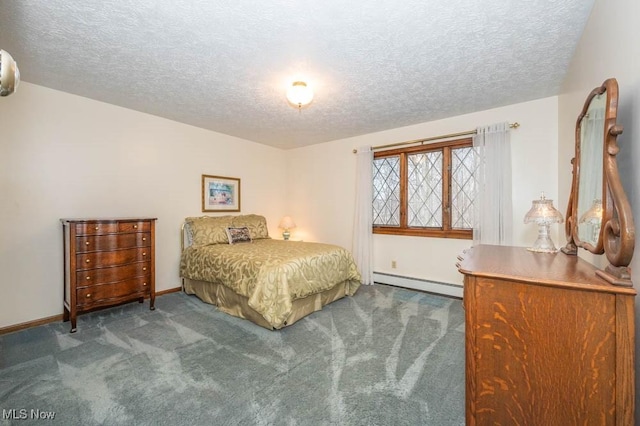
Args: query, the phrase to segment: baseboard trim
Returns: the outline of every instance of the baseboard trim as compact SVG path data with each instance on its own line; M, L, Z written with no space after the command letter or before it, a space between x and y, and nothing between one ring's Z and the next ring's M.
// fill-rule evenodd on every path
M48 317L34 320L18 324L0 328L0 335L7 334L42 325L54 322L63 320L63 315L61 314Z
M375 272L373 274L374 282L400 287L412 289L442 295L459 298L463 298L463 286L461 285L446 283L432 281L416 278L390 274Z
M4 327L0 328L0 335L7 334L42 325L63 320L63 314L59 314L52 316L48 317L34 320L22 323ZM180 292L182 289L182 287L176 287L156 292L156 297L176 292ZM148 296L144 298L148 299Z
M159 296L161 296L167 294L178 292L182 291L182 287L174 287L176 288L172 288L156 292L156 297Z

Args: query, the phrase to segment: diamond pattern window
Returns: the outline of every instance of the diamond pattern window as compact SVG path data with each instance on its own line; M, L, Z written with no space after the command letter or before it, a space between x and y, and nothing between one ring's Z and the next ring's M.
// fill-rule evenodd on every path
M478 162L471 139L465 139L379 152L374 153L373 178L373 233L471 239L476 195Z
M442 215L443 211L442 206L442 184L443 180L442 169L442 152L437 151L408 155L408 210L409 216L408 221L408 225L412 227L442 227Z
M393 156L378 159L374 159L373 170L373 221L374 225L400 226L400 179L399 156Z
M451 176L451 226L455 229L472 229L473 225L475 201L477 190L477 178L478 162L473 147L462 148L452 149Z

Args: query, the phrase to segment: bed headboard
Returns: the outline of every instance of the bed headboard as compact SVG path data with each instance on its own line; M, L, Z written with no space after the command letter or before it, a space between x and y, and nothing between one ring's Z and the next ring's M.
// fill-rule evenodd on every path
M268 230L266 220L264 216L252 214L245 215L209 216L193 217L189 217L185 219L181 227L181 252L193 244L195 239L196 244L200 245L215 244L228 244L226 229L229 227L248 227L251 234L252 239L260 239L269 238Z
M190 246L192 242L191 234L189 226L189 224L186 220L182 223L181 228L181 253L186 248Z

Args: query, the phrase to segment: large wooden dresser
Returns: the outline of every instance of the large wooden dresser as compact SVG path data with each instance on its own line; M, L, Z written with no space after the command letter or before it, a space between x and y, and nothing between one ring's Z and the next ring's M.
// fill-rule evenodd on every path
M155 218L123 218L119 219L60 219L63 225L64 257L64 321L71 320L71 333L76 332L76 316L80 313L137 299L141 304L146 296L150 299L150 309L154 311L155 290Z
M459 271L464 274L464 303L466 319L466 421L469 425L634 425L634 298L636 293L633 288L614 286L596 276L596 268L576 256L530 252L524 248L479 245L460 255Z

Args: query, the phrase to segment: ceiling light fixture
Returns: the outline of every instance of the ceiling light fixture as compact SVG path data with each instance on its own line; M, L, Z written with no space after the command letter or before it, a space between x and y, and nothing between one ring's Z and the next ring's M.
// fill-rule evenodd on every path
M20 73L17 64L8 52L0 49L0 96L7 96L13 93L18 87L20 80Z
M296 81L292 83L292 85L287 92L287 98L291 105L296 107L300 110L302 107L306 106L312 102L313 98L313 91L309 88L305 82L301 81Z

